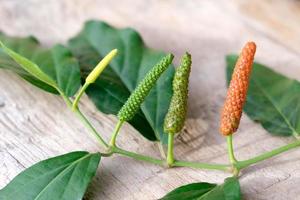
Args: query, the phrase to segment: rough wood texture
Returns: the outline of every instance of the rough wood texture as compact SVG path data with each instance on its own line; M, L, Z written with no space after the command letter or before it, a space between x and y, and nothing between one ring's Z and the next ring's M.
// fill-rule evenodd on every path
M218 162L227 162L227 158L224 138L218 134L219 112L226 93L224 56L228 53L238 51L247 40L255 40L258 47L256 59L293 78L300 79L300 56L299 1L225 1L183 1L179 0L149 1L140 1L54 0L45 1L31 0L22 1L12 0L0 0L0 29L8 34L21 36L32 34L39 38L43 44L50 45L56 42L64 42L79 31L86 19L102 19L118 27L131 26L138 30L149 46L171 52L178 56L187 50L193 55L193 64L189 104L189 119L184 133L176 142L176 154L179 159ZM81 124L65 106L61 98L43 92L10 73L0 70L0 188L4 187L10 180L25 168L43 159L75 150L84 150L97 151L98 147ZM97 174L87 194L85 199L156 199L180 185L198 181L221 182L228 174L216 171L198 170L185 168L167 169L118 156L111 158L103 158ZM300 199L300 192L298 188L300 172L300 148L245 170L240 180L244 199ZM244 115L241 122L241 128L235 136L235 145L238 159L245 159L284 144L292 139L273 137ZM130 126L126 126L121 132L118 142L121 147L148 154L159 156L156 145L148 142L136 133ZM84 111L94 124L108 139L116 121L114 116L105 116L97 111L85 97L81 105Z

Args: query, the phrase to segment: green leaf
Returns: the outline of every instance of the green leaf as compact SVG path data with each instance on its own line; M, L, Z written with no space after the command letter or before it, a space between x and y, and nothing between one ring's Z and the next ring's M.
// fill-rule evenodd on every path
M244 110L251 119L258 122L269 132L274 135L289 136L293 135L298 136L300 132L300 83L297 81L284 76L263 65L256 63L254 63L250 81L246 103L244 107ZM229 82L237 57L236 55L227 56L227 80Z
M85 152L73 152L42 161L25 170L16 177L5 187L0 192L0 200L73 200L83 199L82 198L90 181L95 174L100 160L100 153L92 154Z
M162 198L161 200L183 200L181 199L188 200L239 200L241 199L241 195L239 182L237 178L233 177L225 179L225 181L222 185L218 185L209 183L201 182L203 183L194 183L183 186L180 187L172 191Z
M162 198L162 200L167 200L186 199L196 199L201 196L210 191L218 185L209 183L204 182L200 182L202 183L194 183L182 186L172 191Z
M234 177L230 177L230 178L225 179L225 181L223 185L220 187L223 187L223 194L225 198L223 199L228 200L240 200L242 197L240 188L240 184L238 178Z
M36 39L32 37L23 38L9 37L0 32L0 48L0 68L10 69L22 77L26 80L42 89L52 93L57 93L57 89L61 90L66 96L73 96L80 86L80 72L78 62L67 48L61 45L57 45L49 50L41 47Z
M86 74L90 72L92 67L112 49L118 49L118 55L111 63L109 67L104 70L104 74L100 76L97 82L86 91L88 95L102 112L116 115L118 111L138 84L144 77L147 72L166 54L161 52L152 50L146 47L138 33L130 28L120 29L113 28L105 23L96 21L88 21L79 35L69 41L69 46L74 54L79 59L82 73ZM142 135L151 140L159 140L167 144L167 134L163 134L163 124L164 118L167 112L172 94L172 81L174 73L174 68L172 65L160 78L155 86L151 91L142 105L141 110L136 117L130 122ZM107 103L110 103L109 106L103 106Z

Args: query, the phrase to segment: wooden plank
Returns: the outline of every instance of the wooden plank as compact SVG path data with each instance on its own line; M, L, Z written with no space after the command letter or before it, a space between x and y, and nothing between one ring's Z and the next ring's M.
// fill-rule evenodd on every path
M300 17L300 1L282 1L278 0L272 1L263 1L255 0L253 1L235 1L236 4L240 13L245 16L245 21L247 21L256 29L263 34L267 35L267 36L283 46L285 46L288 50L293 51L300 53L300 40L299 35L300 29L299 25Z
M258 13L262 16L257 17L257 8L270 10L271 3L263 5L258 0L252 5L255 9L248 11L249 4L243 4L239 1L150 1L104 1L88 0L84 1L64 0L53 0L46 2L30 0L26 1L0 1L0 29L12 35L36 35L46 46L58 42L63 42L79 31L84 21L91 18L101 19L119 27L130 26L136 28L150 47L172 52L178 57L187 50L193 54L193 67L191 79L188 120L186 130L176 142L176 156L181 159L211 162L227 162L225 139L218 134L219 112L226 93L224 56L229 53L238 51L247 40L254 40L258 43L257 59L262 62L289 76L300 80L299 73L298 38L287 36L273 28L265 18L263 10ZM97 151L98 147L86 130L67 108L59 97L45 93L30 85L11 73L0 71L0 188L4 186L20 171L43 159L75 150ZM103 158L100 168L87 194L85 199L156 199L178 186L196 181L221 182L228 174L215 171L189 169L185 168L167 169L118 156L111 158ZM299 149L260 164L243 171L241 182L245 199L300 199L300 193L297 187L299 183ZM269 136L260 126L244 116L241 123L241 128L235 136L235 145L238 158L244 159L287 143L290 139ZM156 145L148 142L134 131L130 126L126 126L121 132L118 144L125 148L159 157L159 153ZM108 139L116 121L115 117L104 115L98 112L88 99L84 97L81 106L98 130ZM284 17L287 13L281 10L278 3L274 8L278 14L273 20L288 27L291 34L299 34L298 26L281 20L280 16Z

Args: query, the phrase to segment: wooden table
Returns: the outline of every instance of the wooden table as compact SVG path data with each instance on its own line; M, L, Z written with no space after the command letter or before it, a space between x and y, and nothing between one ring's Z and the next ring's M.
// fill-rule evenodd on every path
M188 50L193 56L188 118L185 132L176 142L176 154L179 159L227 163L225 139L218 134L219 111L226 93L225 80L225 55L232 52L238 52L246 41L253 40L258 44L257 60L292 78L300 80L300 1L230 1L226 0L212 1L208 0L196 1L167 0L155 1L140 1L54 0L45 1L29 0L24 1L10 0L0 0L0 29L8 34L23 36L33 33L44 45L51 45L58 42L64 42L79 31L87 19L102 19L118 27L132 26L140 32L148 46L174 53L177 57ZM65 106L60 98L37 89L11 73L0 70L0 188L4 186L22 170L43 159L76 150L98 151L98 147L82 125ZM85 199L139 199L156 199L178 186L192 182L203 181L220 183L229 175L218 171L197 170L186 168L167 169L115 155L113 158L104 158ZM242 171L241 182L244 199L300 199L300 161L299 156L300 148ZM238 159L245 159L287 143L291 138L272 137L260 126L244 115L241 122L241 128L234 138ZM147 154L159 156L157 145L146 141L127 124L121 132L118 144L125 148ZM90 101L85 96L81 105L84 111L94 124L108 139L116 121L115 116L106 116L98 112Z

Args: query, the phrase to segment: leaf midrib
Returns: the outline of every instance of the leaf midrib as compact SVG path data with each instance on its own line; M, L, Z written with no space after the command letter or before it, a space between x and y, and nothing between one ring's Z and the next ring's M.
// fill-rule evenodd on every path
M178 194L180 195L174 194L173 196L171 195L165 199L168 200L169 197L171 199L177 196L188 194L191 192L200 192L198 191L203 190L206 192L200 194L203 194L199 197L193 197L193 200L196 200L200 198L200 199L208 193L215 189L215 188L219 186L217 185L214 186L209 188L203 189L199 189L201 190L197 189L193 190L180 193ZM198 193L197 196L199 195Z
M87 155L77 160L71 164L63 170L53 179L45 186L47 187L43 187L45 188L39 192L41 193L37 194L39 195L35 197L34 200L38 200L38 199L43 193L44 192L45 192L48 187L50 187L51 184L56 180L57 180L57 178L62 176L62 174L63 176L65 172L72 167L82 160L86 159L87 158L93 154L87 154Z
M293 127L290 123L288 119L286 117L281 111L280 108L278 108L276 104L273 100L263 88L256 79L252 79L254 83L258 86L257 88L264 94L267 99L283 119L287 125L291 130L293 135L296 136L299 134Z
M218 185L216 186L207 192L205 193L200 197L194 200L200 200L204 198L202 197L205 197L210 193L216 189L216 188L220 186Z

